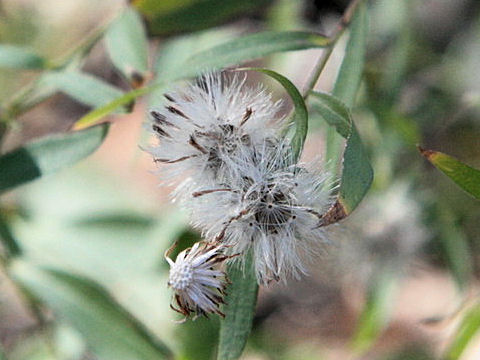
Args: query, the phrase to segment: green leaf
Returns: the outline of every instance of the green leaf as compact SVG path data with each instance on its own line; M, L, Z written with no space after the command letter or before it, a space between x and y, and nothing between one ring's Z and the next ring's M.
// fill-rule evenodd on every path
M133 5L137 7L147 19L149 26L149 31L155 35L161 35L173 32L190 32L210 28L227 20L231 17L239 15L267 5L272 0L245 0L241 1L235 0L164 0L160 1L156 0L134 0Z
M479 333L480 327L480 304L476 304L473 308L466 312L459 329L458 329L456 334L446 353L445 359L450 360L455 360L460 359L462 354L469 344L472 339Z
M461 188L468 193L477 199L480 199L480 171L465 164L455 158L441 152L430 150L426 150L420 147L419 150L424 157L431 162L434 166L445 174Z
M165 43L158 51L154 67L157 82L160 81L165 83L169 80L175 80L182 76L184 71L183 67L186 60L190 58L193 54L200 52L230 40L235 36L235 32L230 29L218 29L210 31L206 31L176 38ZM163 101L164 88L160 87L151 94L149 104L156 104Z
M441 248L442 254L447 263L453 277L460 290L466 290L470 283L472 272L472 252L469 247L469 242L465 235L464 230L460 225L458 221L457 216L451 209L449 204L443 203L437 198L437 205L434 214L438 233L437 237Z
M238 263L232 263L228 265L227 273L231 283L227 289L228 293L225 300L227 304L224 308L225 318L220 323L220 336L217 360L231 360L239 358L245 346L249 334L251 330L256 303L257 298L258 288L253 262L253 255L251 250L245 257L245 264L244 268Z
M104 117L110 114L120 107L127 105L131 103L138 97L146 94L152 91L162 84L157 84L148 87L144 87L130 91L106 104L106 105L96 109L88 113L78 120L74 125L74 130L81 130L96 124L100 120Z
M278 32L272 31L268 31L244 36L195 54L188 59L185 63L184 73L190 76L209 69L220 68L263 57L278 52L309 49L325 47L330 45L330 40L324 36L313 32L291 31Z
M7 220L6 216L3 213L1 208L0 210L0 240L5 249L7 257L13 257L18 256L22 254L22 250L11 230L10 225Z
M148 43L145 30L144 25L140 16L133 8L128 7L119 18L110 25L105 35L106 47L111 60L117 69L130 81L138 81L137 77L142 78L148 69Z
M158 340L151 337L141 324L115 302L113 298L97 285L85 279L62 272L45 269L21 260L12 261L9 271L12 277L27 291L50 307L56 315L70 323L82 335L94 354L101 360L152 360L173 358L170 350Z
M324 215L324 225L339 221L350 214L359 204L366 194L370 187L373 179L373 170L371 166L363 144L347 107L338 99L331 95L311 91L311 97L313 110L317 111L324 119L328 123L334 127L339 134L347 140L344 154L342 175L338 198L336 202L330 210Z
M108 125L101 125L85 131L49 136L26 145L0 157L0 193L35 179L41 176L56 172L86 157L96 150L102 143L108 131Z
M63 92L83 104L96 108L104 105L119 97L124 93L119 89L94 76L85 73L74 71L67 71L65 72L53 72L45 74L42 78L42 81L44 85L48 84L58 90Z
M295 132L292 141L292 146L295 161L300 157L308 130L308 112L302 95L292 82L282 75L271 70L259 68L243 68L242 70L250 70L263 73L278 81L284 88L292 99L295 108L293 122L295 125Z
M365 57L368 29L368 22L366 5L364 1L357 8L350 27L350 33L343 60L337 76L334 88L332 94L344 103L349 108L353 107L358 89L361 81L365 61ZM327 130L327 159L331 161L331 166L336 170L340 157L341 140L332 129Z
M368 22L366 5L365 2L359 5L354 16L350 29L350 36L345 50L345 54L338 74L332 94L343 101L349 107L353 107L356 96L362 77L365 60L365 56L368 30Z
M158 79L165 80L177 79L183 77L185 72L184 65L188 60L192 61L192 54L198 54L225 43L233 41L235 34L232 30L222 29L223 30L206 31L176 38L167 42L159 49L155 65L155 69Z
M250 60L276 52L283 51L296 50L328 46L329 42L328 38L315 33L307 32L266 32L252 35L248 35L197 53L189 58L183 65L178 67L179 71L170 71L168 75L159 80L152 86L134 90L116 99L110 103L87 114L76 122L74 129L78 130L93 125L102 118L121 106L129 103L139 96L146 94L164 86L167 80L171 81L194 76L207 69L218 68L240 63L244 61Z
M373 279L368 290L367 299L363 310L360 316L352 341L352 346L357 355L361 354L368 350L375 342L387 323L392 306L392 302L396 283L396 278L390 271L386 270L377 274Z
M0 44L0 68L27 69L45 69L47 61L26 48L21 46L6 44Z

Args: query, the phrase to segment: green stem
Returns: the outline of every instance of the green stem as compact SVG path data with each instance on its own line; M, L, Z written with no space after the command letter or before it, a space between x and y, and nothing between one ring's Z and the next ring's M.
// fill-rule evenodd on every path
M350 24L356 9L363 0L353 0L349 5L345 11L339 23L334 31L330 36L331 41L331 45L323 51L314 68L311 73L310 77L304 90L303 93L304 100L308 97L311 90L313 90L332 53L335 45L346 29Z

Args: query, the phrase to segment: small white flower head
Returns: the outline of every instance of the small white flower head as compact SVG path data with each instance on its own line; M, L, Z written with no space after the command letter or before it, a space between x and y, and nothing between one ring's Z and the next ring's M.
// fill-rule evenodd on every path
M225 288L228 282L225 274L221 269L222 263L230 257L223 253L223 246L202 242L197 242L191 247L181 252L174 261L168 257L169 253L173 250L173 247L166 251L165 257L170 266L169 279L168 284L175 292L174 299L178 308L171 304L172 309L184 315L185 319L191 314L195 314L195 318L202 315L206 316L210 313L216 313L223 317L226 316L219 310L220 304L224 303L223 297L225 293Z
M183 89L165 94L167 101L165 106L151 111L151 127L158 140L158 144L150 149L155 161L169 165L161 168L165 181L171 181L178 177L186 180L176 195L181 195L190 192L205 181L212 180L221 181L235 175L237 168L234 163L235 159L249 158L254 147L264 144L266 140L275 137L281 122L275 118L280 106L280 101L274 102L262 86L251 88L245 84L246 78L236 74L228 76L223 72L204 75Z
M302 274L306 274L306 264L310 262L313 256L321 251L326 241L324 229L319 226L320 219L331 203L331 184L328 174L294 163L288 145L282 144L276 150L266 147L253 160L240 165L242 176L227 188L207 189L196 193L197 201L191 201L193 223L202 230L205 236L228 245L228 249L234 253L244 253L253 246L256 275L260 284L267 284L273 280L285 280L290 277L298 278Z

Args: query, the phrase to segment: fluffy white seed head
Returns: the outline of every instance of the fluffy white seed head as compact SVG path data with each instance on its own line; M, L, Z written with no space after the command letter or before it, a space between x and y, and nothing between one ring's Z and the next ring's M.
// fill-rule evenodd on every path
M306 272L306 264L321 250L326 241L323 227L319 227L320 218L331 203L331 184L327 173L293 163L290 147L282 142L277 148L263 147L263 152L257 153L256 159L239 164L243 176L232 180L228 187L202 191L200 196L190 202L194 225L201 229L206 237L225 243L231 253L243 253L253 246L256 272L259 283L265 284L273 280L285 280L289 277L297 278Z
M270 95L263 87L251 88L245 84L246 78L236 74L229 77L225 74L214 73L205 75L185 88L166 94L167 104L151 111L151 127L158 139L158 144L150 149L156 162L167 164L162 169L163 180L167 182L180 178L184 180L176 194L181 195L206 181L213 180L221 182L236 175L237 168L234 159L250 158L253 150L270 138L274 138L281 121L276 117L281 102L273 102Z
M194 244L192 248L187 249L181 252L177 257L175 262L166 255L166 259L170 265L169 279L168 284L175 292L175 302L177 306L171 305L171 308L187 317L192 313L196 316L214 313L224 316L219 308L223 301L224 290L227 283L226 275L221 269L222 263L229 257L223 254L223 247L203 242L199 242Z

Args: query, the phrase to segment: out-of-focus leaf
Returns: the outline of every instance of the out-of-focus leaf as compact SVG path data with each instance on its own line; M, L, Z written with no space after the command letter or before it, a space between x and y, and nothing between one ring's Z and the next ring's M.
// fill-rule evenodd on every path
M189 75L194 75L202 71L215 68L220 68L241 63L247 61L266 56L276 52L300 50L325 47L330 45L330 39L317 33L297 31L286 31L282 32L268 31L244 36L195 54L188 59L185 63L184 74Z
M365 1L357 6L350 28L350 33L344 56L335 84L332 94L344 103L347 107L351 108L354 104L357 92L360 85L364 67L368 27L367 11ZM336 170L340 157L340 139L332 129L327 130L327 146L326 157L331 162L331 166Z
M469 344L472 339L479 333L480 327L480 304L477 303L474 307L467 311L463 319L459 329L457 331L453 340L448 349L446 353L445 359L450 360L455 360L460 359L462 354Z
M159 50L155 68L158 78L162 80L167 79L174 79L183 76L184 72L184 65L187 60L192 57L192 54L197 54L232 40L234 35L233 31L224 31L215 30L177 38L167 43Z
M471 279L472 264L471 253L468 242L462 229L457 222L456 216L448 206L439 203L435 213L438 224L439 231L438 236L444 258L445 258L453 277L457 284L460 290L464 289Z
M373 171L360 137L347 107L338 99L331 95L317 92L311 92L311 97L313 108L316 111L323 117L326 122L335 127L336 131L347 140L344 154L342 175L338 198L330 210L324 216L324 225L339 221L350 214L359 204L369 189L373 179Z
M353 107L356 96L362 77L365 60L366 45L368 32L368 24L366 4L364 3L359 5L354 16L350 29L350 34L342 63L334 86L333 95L342 100L348 107Z
M62 272L49 270L38 267L20 260L11 263L10 273L15 280L20 283L23 288L50 307L60 317L67 321L82 334L87 344L99 359L109 360L113 359L122 360L154 360L172 358L171 352L160 340L152 338L140 324L129 314L124 310L103 290L95 284L85 279Z
M173 32L190 32L210 28L235 16L241 14L266 6L272 0L245 0L241 1L233 0L164 0L160 1L154 0L134 0L133 5L137 7L142 14L147 18L149 31L155 35L160 35Z
M245 68L242 70L250 70L263 73L271 77L280 83L288 93L292 100L295 108L293 122L295 125L295 132L292 141L294 160L296 160L300 157L308 130L308 112L303 97L299 91L291 81L282 75L271 70L259 68Z
M4 247L7 252L8 256L12 257L20 255L22 253L21 249L8 224L6 220L4 214L3 216L2 211L0 208L0 240Z
M199 359L213 359L217 349L219 330L219 323L220 321L216 315L215 317L203 318L199 318L194 321L188 321L180 327L176 327L175 335L179 340L181 344L177 353L178 359L192 360ZM200 333L203 336L199 336Z
M381 84L382 96L382 101L384 100L391 105L398 99L398 94L402 84L405 80L408 62L410 61L410 50L415 42L412 38L414 32L412 24L412 14L413 4L408 1L394 1L389 4L394 8L395 18L399 23L396 27L395 40L391 42L392 46L390 47L384 70L382 72Z
M244 269L237 263L229 264L227 272L229 278L232 283L227 290L228 294L225 299L227 304L223 309L226 316L220 323L220 334L217 360L231 360L239 358L244 348L251 329L256 304L258 289L253 263L253 255L251 251L246 256Z
M436 151L423 149L419 146L419 150L424 157L431 162L434 166L445 174L461 188L468 193L477 199L480 199L480 170L475 169L446 154Z
M49 85L58 90L63 92L83 104L96 108L105 105L110 102L119 97L124 93L119 89L94 76L85 73L74 71L69 71L65 72L54 72L43 75L42 81L44 85Z
M29 50L23 47L15 45L5 44L0 44L0 68L28 69L44 69L47 65L47 61Z
M141 18L137 12L129 6L118 19L110 25L105 35L106 46L110 57L116 68L135 86L138 78L143 78L148 69L148 44L144 26ZM141 83L144 81L138 81Z
M358 322L352 341L352 346L355 351L360 354L369 349L377 339L387 322L391 307L393 295L396 283L396 279L394 275L387 270L382 273L377 274L368 291L367 300Z
M198 53L207 49L213 47L230 40L235 36L235 32L230 29L218 29L211 31L206 31L176 38L167 42L159 49L154 67L156 75L156 82L165 82L171 79L175 79L183 75L183 65L188 58L193 54ZM152 92L149 103L155 104L163 100L163 96L164 88L160 87Z
M120 107L129 104L134 101L138 97L144 95L152 91L161 84L141 88L130 91L106 104L106 105L99 108L95 109L88 113L77 121L74 125L74 130L81 130L96 124L100 120L104 117L110 114Z
M41 176L55 172L80 160L86 157L96 150L102 143L108 131L108 125L101 125L85 131L49 136L26 145L0 157L0 192L2 192L35 179Z
M242 37L198 53L192 56L180 67L178 72L171 71L170 76L157 79L155 85L134 90L116 99L110 103L87 114L76 122L74 129L81 129L90 126L119 107L132 101L137 97L153 91L164 86L167 80L172 81L197 75L201 72L209 69L222 67L240 63L244 61L250 60L276 52L283 51L296 50L327 46L329 42L328 38L318 34L309 32L267 32Z

